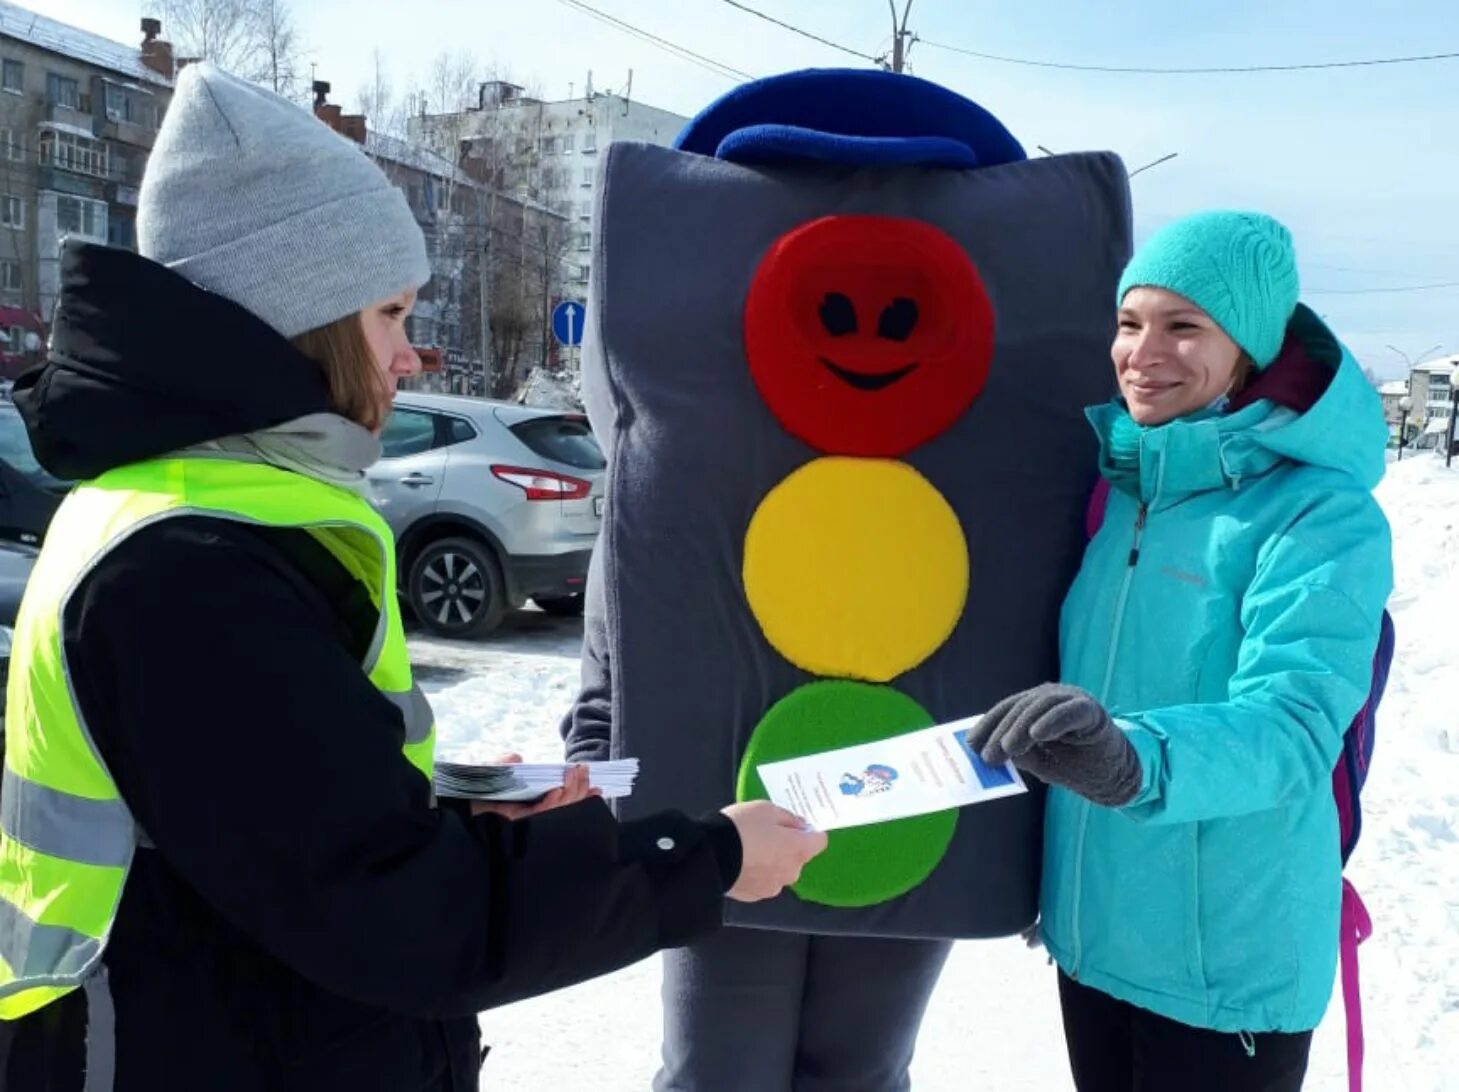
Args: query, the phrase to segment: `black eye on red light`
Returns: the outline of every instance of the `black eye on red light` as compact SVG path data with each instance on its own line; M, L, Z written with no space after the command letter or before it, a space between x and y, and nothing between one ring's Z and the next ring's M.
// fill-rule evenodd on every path
M831 292L824 297L819 310L821 323L830 336L837 337L846 336L857 332L858 326L854 305L846 295L836 292Z
M897 342L904 342L912 335L919 319L919 310L915 300L898 296L883 310L878 320L877 337ZM819 316L822 326L831 337L836 338L857 334L859 327L855 306L848 296L838 291L825 294L819 308Z
M900 296L886 307L881 314L878 325L878 337L898 342L906 341L915 329L919 315L918 307L914 300Z

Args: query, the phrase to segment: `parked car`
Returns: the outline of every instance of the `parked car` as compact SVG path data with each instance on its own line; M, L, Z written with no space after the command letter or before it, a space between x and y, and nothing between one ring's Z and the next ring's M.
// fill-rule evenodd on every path
M57 479L40 466L34 455L24 423L16 407L7 400L0 400L0 538L36 546L42 541L45 531L61 502L73 483Z
M29 546L0 540L0 756L4 752L5 694L8 680L13 630L23 594L37 551Z
M43 469L36 460L23 422L16 407L8 401L8 388L0 398L0 753L3 753L4 725L4 695L8 679L12 632L28 578L45 531L71 484L55 478Z
M375 503L396 535L399 547L401 591L419 621L434 632L453 637L484 635L497 627L506 611L532 600L549 614L580 614L588 562L602 520L604 459L584 415L458 396L400 392L382 435L383 457L367 475Z

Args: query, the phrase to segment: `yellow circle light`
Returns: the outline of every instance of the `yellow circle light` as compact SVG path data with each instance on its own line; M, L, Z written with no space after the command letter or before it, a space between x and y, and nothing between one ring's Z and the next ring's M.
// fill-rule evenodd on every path
M814 460L785 479L767 495L753 516L745 539L744 578L749 604L766 637L781 655L801 669L820 675L885 682L921 663L949 637L962 613L967 597L969 565L966 541L956 516L942 495L912 467L898 461L836 457Z

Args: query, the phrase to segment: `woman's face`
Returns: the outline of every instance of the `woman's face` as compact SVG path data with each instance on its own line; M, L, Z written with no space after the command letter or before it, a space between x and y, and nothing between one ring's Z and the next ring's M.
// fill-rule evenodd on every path
M419 374L422 363L407 339L405 323L416 301L416 291L411 289L367 307L361 314L362 328L381 380L382 402L379 420L383 422L389 415L399 379Z
M1118 313L1118 331L1111 349L1118 383L1133 420L1142 425L1160 425L1206 407L1230 390L1243 351L1206 313L1186 298L1164 289L1138 286L1126 295Z

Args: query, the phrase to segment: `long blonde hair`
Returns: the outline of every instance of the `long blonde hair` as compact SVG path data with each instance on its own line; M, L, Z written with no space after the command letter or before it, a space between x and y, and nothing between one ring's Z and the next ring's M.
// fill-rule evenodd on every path
M378 431L389 411L390 399L380 372L365 336L360 314L353 313L326 325L296 336L290 341L300 352L320 366L329 392L331 407L334 411L372 431Z

